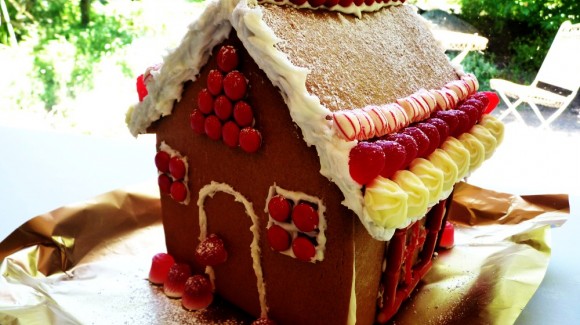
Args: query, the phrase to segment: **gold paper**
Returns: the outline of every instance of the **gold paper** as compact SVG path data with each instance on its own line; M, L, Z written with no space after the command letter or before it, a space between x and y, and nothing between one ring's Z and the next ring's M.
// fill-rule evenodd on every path
M160 208L156 184L147 184L136 188L113 191L86 202L70 205L32 219L17 229L0 244L1 270L0 285L0 324L171 324L250 323L251 319L224 302L218 301L205 311L189 312L180 307L180 300L166 298L160 287L150 285L146 279L152 255L165 250L163 230L161 225ZM461 182L456 188L449 218L456 226L456 244L453 249L440 252L432 268L411 298L403 306L392 322L398 324L512 324L540 284L546 271L550 254L550 225L562 225L569 213L567 195L515 196L481 189Z

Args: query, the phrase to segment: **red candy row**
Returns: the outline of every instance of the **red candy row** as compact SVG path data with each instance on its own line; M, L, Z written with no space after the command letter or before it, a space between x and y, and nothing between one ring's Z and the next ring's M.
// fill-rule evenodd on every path
M182 202L186 200L188 191L186 186L184 183L184 179L186 175L186 165L184 160L178 156L171 157L169 153L161 150L156 153L155 160L155 164L159 172L158 183L161 193L170 195L176 202Z
M362 185L368 184L378 176L389 178L397 171L407 168L413 159L427 157L443 144L448 136L458 137L472 128L480 119L482 115L490 112L497 104L497 95L493 93L476 93L458 105L456 109L444 111L438 111L432 114L430 118L407 127L396 133L387 135L373 142L360 141L349 153L349 172L354 181Z

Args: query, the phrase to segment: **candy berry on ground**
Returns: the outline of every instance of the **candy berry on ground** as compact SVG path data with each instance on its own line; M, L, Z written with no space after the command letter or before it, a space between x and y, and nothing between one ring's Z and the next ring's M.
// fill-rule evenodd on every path
M403 168L407 167L411 162L411 161L417 157L418 147L417 143L413 137L407 134L401 133L395 133L387 135L384 139L396 142L402 144L405 148L406 155L406 159L403 165Z
M404 168L403 167L407 157L405 147L401 144L395 141L387 140L379 140L374 143L381 147L385 155L385 163L380 175L385 178L390 178L397 171Z
M205 117L203 113L198 109L194 109L190 116L190 125L193 131L197 134L205 134Z
M228 119L231 115L232 114L233 106L231 102L226 96L222 95L218 97L217 97L214 102L214 111L216 115L220 120L224 121Z
M424 156L427 156L434 152L439 146L440 140L440 135L437 127L431 124L427 123L417 123L416 126L418 128L426 134L429 139L429 146Z
M211 115L206 117L204 127L205 132L208 137L213 140L220 140L222 135L222 126L220 121L219 118L214 115Z
M382 149L379 145L373 143L361 141L356 146L352 148L349 154L349 172L354 181L362 185L365 185L369 183L377 177L383 169L385 162L385 155Z
M190 310L201 310L206 308L212 303L213 299L213 291L211 283L205 276L201 275L193 275L187 279L184 290L182 298L182 305L185 309Z
M239 63L239 57L236 48L230 45L225 45L220 48L217 55L217 64L220 70L226 73L231 71L235 69Z
M175 156L169 160L169 171L171 175L175 179L182 179L185 177L186 169L184 161L179 157Z
M232 121L227 121L222 128L222 141L228 146L232 148L238 147L239 143L239 139L240 129L236 123Z
M245 96L247 88L247 81L245 77L241 72L237 71L233 71L228 73L225 77L223 81L223 86L224 92L227 97L233 101L241 99Z
M268 228L267 233L267 240L273 250L277 251L284 251L290 248L291 237L289 233L279 225L273 224Z
M271 217L275 220L280 222L284 222L289 218L292 207L291 202L281 195L276 195L271 198L268 203L268 211Z
M164 292L168 297L175 298L180 298L183 294L185 286L186 281L191 275L191 270L189 265L184 263L174 263L171 267L164 283Z
M257 151L261 147L262 139L261 133L257 130L251 127L245 127L240 131L239 140L240 147L247 153L253 153Z
M173 199L178 202L182 202L186 200L187 196L187 189L184 183L183 183L179 181L176 181L171 184L170 189L170 194Z
M160 189L161 193L168 194L170 194L170 189L172 182L171 178L166 174L160 174L158 177L158 185Z
M136 81L136 85L139 101L142 102L144 98L148 95L148 91L145 85L143 77L143 74L142 74L138 76Z
M411 135L416 142L418 146L417 157L425 157L429 149L430 143L430 141L426 134L420 129L416 127L407 127L402 130L402 134L403 133L410 135Z
M312 260L315 255L315 248L313 243L307 238L303 236L299 236L295 238L292 244L292 250L297 259L308 262Z
M233 113L234 119L239 126L242 127L251 126L253 122L254 118L252 109L250 105L244 101L238 101L234 106Z
M158 151L154 159L155 160L155 164L157 168L160 172L165 173L169 172L169 166L170 156L167 152L163 151Z
M158 253L152 258L152 262L148 278L151 283L160 285L163 284L166 280L171 267L175 264L174 258L170 255L165 253Z
M251 324L254 325L276 325L276 321L275 323L273 320L266 318L260 318L256 320Z
M223 76L222 72L219 71L214 69L209 72L207 78L207 88L210 93L215 96L221 94L223 85Z
M198 93L197 102L198 107L201 112L205 114L209 114L213 112L214 100L214 98L207 88L204 88Z
M453 224L447 221L443 230L440 241L439 246L439 247L443 248L448 249L452 248L454 245L454 228Z
M194 255L197 262L205 266L215 266L224 263L227 259L228 255L223 242L216 234L211 234L198 245L195 251Z
M319 220L318 212L310 205L306 203L302 202L295 206L292 212L292 220L297 228L301 231L306 232L310 232L318 228Z
M434 125L437 129L439 133L440 138L439 145L440 146L443 144L449 135L449 127L445 121L439 118L437 118L433 117L426 120L425 122Z

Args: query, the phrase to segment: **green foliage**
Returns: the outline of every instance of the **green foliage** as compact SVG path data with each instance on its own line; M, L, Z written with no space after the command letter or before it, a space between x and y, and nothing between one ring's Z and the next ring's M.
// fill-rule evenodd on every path
M485 52L486 59L478 59L470 58L467 62L472 68L482 71L488 63L497 66L496 74L492 77L511 80L522 83L528 83L532 81L542 62L560 25L566 20L570 20L574 23L580 22L580 1L574 0L461 0L462 9L459 16L477 28L481 34L489 39L488 48Z

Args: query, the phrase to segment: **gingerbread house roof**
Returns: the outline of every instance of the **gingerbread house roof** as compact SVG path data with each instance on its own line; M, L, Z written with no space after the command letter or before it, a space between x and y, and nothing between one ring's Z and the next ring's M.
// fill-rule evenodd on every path
M411 7L398 1L385 1L371 5L333 6L338 11L324 10L295 10L297 6L285 0L274 4L245 0L218 0L208 3L204 12L190 27L180 45L165 58L163 65L146 71L153 76L147 83L148 95L129 112L128 125L133 135L143 134L153 121L170 114L176 101L180 101L184 83L195 79L209 58L214 47L224 41L233 29L249 54L282 94L294 122L300 127L306 144L317 149L321 166L320 173L336 184L344 195L343 204L356 213L371 235L377 239L388 241L396 228L404 227L421 216L408 214L413 204L406 199L426 193L411 175L401 175L402 181L380 180L374 188L367 186L366 191L349 175L349 152L360 141L394 132L409 124L426 118L436 109L451 107L477 90L477 80L457 67L452 66L433 37L427 26ZM463 145L454 142L450 145L463 164L470 163ZM379 192L385 197L403 197L406 202L380 202L372 195ZM501 134L501 127L494 121L487 123L494 134ZM437 194L441 200L452 190L448 187ZM375 213L378 205L387 206L389 212ZM487 137L485 148L497 146ZM449 154L440 159L447 165ZM394 218L385 216L394 213L401 216ZM312 7L306 2L298 7ZM426 209L432 202L420 205ZM431 169L431 164L418 169ZM426 170L427 174L442 173Z

